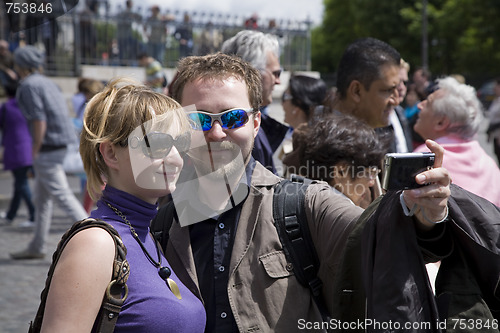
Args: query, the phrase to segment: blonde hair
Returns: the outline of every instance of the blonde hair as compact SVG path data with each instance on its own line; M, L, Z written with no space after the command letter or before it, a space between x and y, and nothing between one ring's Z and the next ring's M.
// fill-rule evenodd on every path
M88 102L83 122L83 127L80 139L80 152L87 177L87 186L90 196L95 200L100 194L105 181L108 177L108 168L99 150L99 145L105 141L115 144L122 144L128 141L128 137L138 126L150 124L168 129L174 126L182 132L190 131L189 120L178 102L163 94L155 92L148 87L131 79L119 78L110 82L102 91L98 93Z

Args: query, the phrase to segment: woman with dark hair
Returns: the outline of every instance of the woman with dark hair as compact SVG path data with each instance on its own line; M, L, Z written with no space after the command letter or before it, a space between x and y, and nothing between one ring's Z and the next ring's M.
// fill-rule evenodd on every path
M325 181L345 195L356 205L365 208L377 197L382 193L378 177L388 141L376 134L374 130L361 120L349 115L340 114L325 117L294 136L294 147L296 143L301 148L298 152L298 163L293 166L289 165L288 171L312 179Z
M290 124L292 128L296 128L301 124L313 121L316 107L322 105L327 94L328 89L326 83L320 79L302 75L292 75L289 81L289 85L287 89L283 94L282 99L282 105L285 113L284 120L286 123Z
M300 148L296 145L292 144L294 133L303 131L310 123L321 117L317 115L317 109L323 109L322 105L327 95L328 90L327 86L323 80L303 75L291 75L288 87L282 96L282 105L284 112L284 122L290 125L291 129L283 141L281 149L278 158L282 160L284 165L295 164L297 159L295 150ZM282 174L287 177L286 167Z

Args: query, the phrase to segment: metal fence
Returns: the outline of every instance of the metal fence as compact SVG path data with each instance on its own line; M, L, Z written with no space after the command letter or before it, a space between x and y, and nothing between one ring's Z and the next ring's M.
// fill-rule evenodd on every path
M161 20L153 21L140 14L126 15L102 13L95 13L76 9L57 18L54 22L28 29L16 34L7 34L6 28L2 25L1 37L22 39L29 44L34 44L45 49L47 57L46 73L50 75L65 76L78 76L81 72L81 66L85 64L115 66L137 66L137 56L143 53L147 53L155 57L167 68L175 68L179 58L189 54L200 55L218 51L222 42L245 28L244 18L240 16L220 13L168 11L160 14ZM276 20L261 20L258 30L278 36L281 50L281 63L284 69L290 71L309 71L311 66L310 21ZM187 43L183 43L181 36L186 33L192 37ZM1 23L6 19L0 14ZM190 19L186 22L186 14Z

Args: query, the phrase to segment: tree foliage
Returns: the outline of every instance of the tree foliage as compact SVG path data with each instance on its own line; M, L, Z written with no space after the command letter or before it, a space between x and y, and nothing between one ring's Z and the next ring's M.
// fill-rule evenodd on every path
M422 65L422 0L348 0L323 0L325 10L322 24L312 31L312 69L325 73L333 73L346 46L357 38L370 36L386 41L400 51L403 58L410 63L412 69ZM477 83L481 80L500 75L500 19L500 0L427 0L428 64L433 76L438 76L458 73L463 75L472 83Z

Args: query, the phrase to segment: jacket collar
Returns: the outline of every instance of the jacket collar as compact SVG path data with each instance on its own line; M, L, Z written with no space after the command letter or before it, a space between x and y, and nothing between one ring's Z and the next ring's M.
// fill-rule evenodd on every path
M258 162L257 161L252 175L251 183L252 187L258 188L265 187L273 186L282 180L281 178L271 172Z
M264 195L262 188L267 187L272 187L282 179L268 170L257 161L252 175L250 191L243 205L240 217L240 222L237 229L231 257L230 270L232 273L244 256L254 235L256 223L259 219ZM201 294L198 287L199 283L197 277L190 240L189 227L181 227L179 223L175 221L172 225L169 238L174 249L175 254L182 264L183 268L176 267L176 274L180 276L184 276L183 283L192 290L196 290L196 293L201 300ZM180 271L184 269L185 273ZM242 221L249 221L244 223Z
M262 205L265 192L261 190L265 187L272 187L282 179L271 172L261 164L257 162L254 168L252 176L250 192L245 201L242 208L236 233L231 257L230 268L232 274L241 261L250 247L250 245L254 236L257 223L260 219Z

